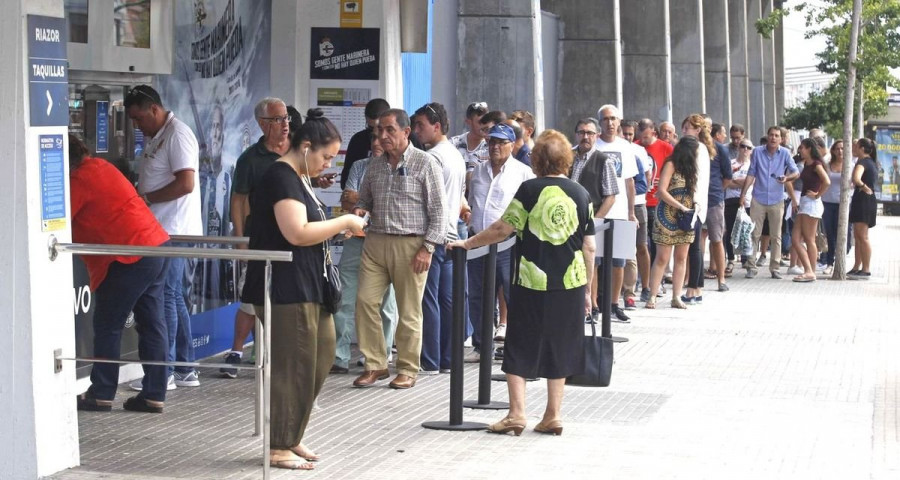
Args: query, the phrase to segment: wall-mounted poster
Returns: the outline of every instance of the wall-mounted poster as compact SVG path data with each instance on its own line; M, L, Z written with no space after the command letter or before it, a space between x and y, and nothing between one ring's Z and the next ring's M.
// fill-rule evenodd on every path
M877 155L878 162L876 162L878 170L875 185L875 194L877 199L882 202L900 202L900 129L886 128L877 128L876 133Z
M379 70L380 28L311 28L311 52L310 79L379 80Z
M227 236L231 234L230 193L235 162L239 155L261 136L253 111L255 104L270 93L270 74L271 0L193 0L175 2L175 61L173 75L158 76L157 83L164 105L193 129L200 145L200 183L204 234L210 236ZM233 261L205 260L197 262L191 298L195 313L223 306L235 300Z

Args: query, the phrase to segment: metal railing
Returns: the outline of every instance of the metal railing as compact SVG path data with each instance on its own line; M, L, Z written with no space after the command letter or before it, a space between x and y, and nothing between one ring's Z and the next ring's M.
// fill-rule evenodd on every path
M262 319L257 316L255 339L264 338L257 350L255 365L225 364L190 362L172 362L110 359L90 357L63 357L60 351L55 351L53 363L57 364L62 361L75 361L101 363L155 365L169 366L250 369L257 371L255 426L254 435L262 436L263 452L263 479L268 480L270 476L270 407L271 385L271 358L269 353L271 342L271 329L265 327L271 323L271 288L272 262L291 262L293 256L290 251L244 250L212 248L174 247L163 246L155 247L70 243L59 243L55 236L51 235L48 242L48 251L50 259L55 260L59 253L69 253L81 255L118 255L160 257L174 257L235 260L265 261L264 288L264 314ZM183 242L208 243L243 243L245 237L214 237L174 236L173 240Z

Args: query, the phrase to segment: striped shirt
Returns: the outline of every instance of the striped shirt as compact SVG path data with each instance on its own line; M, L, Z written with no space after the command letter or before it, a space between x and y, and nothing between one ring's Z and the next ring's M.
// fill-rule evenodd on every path
M435 245L445 244L447 229L447 223L445 209L446 199L442 172L439 163L426 153L409 144L395 170L392 168L385 155L371 159L361 185L357 207L367 210L371 213L369 232L393 235L413 235L424 236L426 241Z

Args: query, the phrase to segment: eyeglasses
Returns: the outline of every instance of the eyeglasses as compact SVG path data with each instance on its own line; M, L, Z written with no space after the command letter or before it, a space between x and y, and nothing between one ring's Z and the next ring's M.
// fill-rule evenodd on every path
M279 116L275 117L258 117L261 119L266 120L272 123L291 123L291 117L289 116Z
M468 107L468 109L473 110L486 110L488 107L486 102L472 102Z
M425 107L429 110L436 116L438 115L437 113L430 105L426 104Z
M749 150L753 150L754 147L746 145L741 145L740 148L742 149Z
M127 96L130 97L138 95L138 94L143 95L155 103L158 103L158 99L152 96L138 87L134 87L128 92Z
M595 131L579 130L575 132L577 135L584 136L592 136L597 135L598 132Z

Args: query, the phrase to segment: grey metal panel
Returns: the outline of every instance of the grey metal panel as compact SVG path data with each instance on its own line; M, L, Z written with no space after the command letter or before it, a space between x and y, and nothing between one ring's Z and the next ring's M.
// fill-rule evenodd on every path
M747 13L745 0L728 0L729 39L731 78L731 96L732 124L738 123L748 129L750 120L749 113L749 89L747 39Z
M676 130L680 131L680 124L688 114L705 111L705 106L701 100L701 91L703 87L704 79L704 72L693 64L672 64L673 120L676 126Z
M572 135L578 119L588 116L594 116L601 105L608 103L616 104L617 90L615 67L615 43L610 41L561 40L560 45L561 64L560 77L560 87L557 105L558 124L567 134Z
M664 23L666 19L663 13L667 0L644 0L639 2L623 2L621 8L621 15L623 55L666 55L666 31Z
M669 59L666 42L667 18L663 13L669 2L666 0L646 0L642 2L632 2L624 3L621 13L623 72L623 117L630 119L650 118L657 122L667 120L670 102L668 96Z
M705 80L705 94L706 112L712 117L714 122L730 125L731 121L730 66L730 59L727 0L703 0L704 69L706 73Z
M704 40L703 27L701 20L701 0L676 0L669 3L671 39L672 113L673 122L679 127L682 120L689 114L706 111L703 44Z
M400 4L401 42L401 52L405 52L426 53L428 48L428 8L430 0L403 0Z
M749 138L756 144L761 136L765 135L766 125L766 115L764 103L762 37L756 32L755 25L761 14L761 0L747 0L746 4L747 12L747 45L749 88L749 115L750 119L747 132Z

